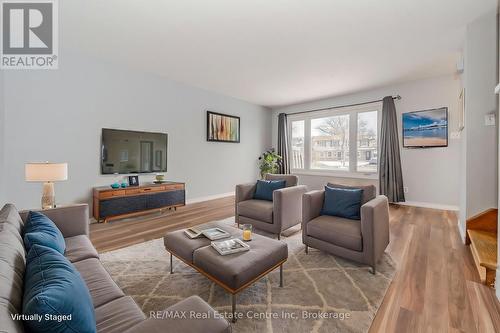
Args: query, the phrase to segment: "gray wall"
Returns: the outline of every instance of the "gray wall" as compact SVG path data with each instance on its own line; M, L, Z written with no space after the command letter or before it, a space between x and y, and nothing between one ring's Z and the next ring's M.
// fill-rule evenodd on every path
M401 137L401 114L406 112L443 107L449 107L449 146L445 148L413 149L401 149L401 155L404 181L404 185L409 188L406 198L411 204L452 209L458 209L459 201L459 163L461 139L452 137L452 133L457 131L458 125L458 97L462 86L459 77L452 75L404 83L349 95L332 98L276 109L273 113L273 142L275 146L277 133L277 115L281 112L290 113L330 106L336 106L380 99L385 96L400 94L403 98L395 103L399 119L400 144L402 144ZM339 182L349 184L363 184L367 183L378 185L378 179L359 179L304 175L300 175L300 182L312 188L320 188L329 181Z
M90 202L92 186L109 185L123 176L100 176L99 152L101 127L164 132L169 133L168 170L165 179L187 182L187 199L193 199L233 192L235 184L255 180L258 176L257 159L261 152L270 146L271 113L268 109L238 100L174 82L167 79L83 57L64 51L60 57L59 70L47 71L11 71L5 73L6 144L5 157L6 188L9 193L7 200L23 208L36 207L40 205L41 184L24 182L24 163L31 161L42 161L69 162L69 181L56 183L56 199L59 203ZM241 144L206 142L206 110L211 110L241 116ZM152 180L152 176L141 176L141 181Z
M462 148L461 156L462 160L461 181L461 209L460 213L461 231L464 232L466 220L471 217L488 209L497 207L498 203L497 165L498 161L497 129L493 126L484 126L484 116L489 113L496 113L498 119L497 98L493 91L497 83L497 21L496 12L485 15L467 26L464 57L465 61L464 81L466 106L464 137L465 143Z

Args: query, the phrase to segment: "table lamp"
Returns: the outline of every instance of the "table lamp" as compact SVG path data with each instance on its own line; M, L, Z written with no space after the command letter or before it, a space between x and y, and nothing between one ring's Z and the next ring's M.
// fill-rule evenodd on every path
M25 180L29 182L43 182L43 192L41 201L42 205L42 209L55 208L55 202L54 181L63 181L68 179L68 170L67 163L51 163L47 162L45 163L27 163L25 166Z

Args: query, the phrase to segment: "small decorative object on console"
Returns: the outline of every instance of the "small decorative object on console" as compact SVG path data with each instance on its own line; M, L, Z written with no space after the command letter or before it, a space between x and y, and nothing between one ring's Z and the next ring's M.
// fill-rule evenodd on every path
M124 188L128 187L128 186L127 182L123 181L121 184L121 187Z
M155 181L153 183L157 184L161 184L166 182L165 179L165 175L161 174L157 174L155 178Z
M231 239L227 240L214 242L211 243L211 245L219 254L224 255L232 254L240 252L242 252L250 250L250 246L246 244L242 241L238 239Z
M139 186L139 176L135 175L136 176L129 176L128 179L129 186Z
M120 184L116 182L110 185L112 187L110 188L116 189L120 188Z

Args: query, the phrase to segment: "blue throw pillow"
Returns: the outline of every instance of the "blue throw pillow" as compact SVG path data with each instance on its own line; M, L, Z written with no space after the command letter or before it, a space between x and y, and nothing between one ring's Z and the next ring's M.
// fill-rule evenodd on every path
M336 188L325 186L325 197L322 210L320 215L325 215L336 216L356 220L360 220L360 212L363 189L350 189Z
M64 333L68 332L91 333L96 333L96 324L93 303L88 289L81 276L74 266L63 255L51 248L34 244L26 257L27 262L24 280L24 292L22 308L22 312L25 318L38 315L41 320L24 320L24 324L28 331L37 332Z
M36 244L52 248L62 254L65 252L65 241L63 235L54 223L48 217L41 213L30 211L25 224L24 233L24 244L27 252L29 252L32 246Z
M287 187L286 186L286 181L284 180L258 180L256 185L256 189L253 198L255 199L272 201L273 199L273 191L276 190Z

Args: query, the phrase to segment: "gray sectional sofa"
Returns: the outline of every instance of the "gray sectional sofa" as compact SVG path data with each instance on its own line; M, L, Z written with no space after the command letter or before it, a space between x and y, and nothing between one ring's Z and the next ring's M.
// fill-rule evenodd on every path
M184 311L188 313L192 311L205 314L212 314L209 319L191 319L171 318L159 319L147 318L131 297L125 295L111 278L100 262L98 254L88 238L89 230L88 218L89 214L87 205L76 205L51 209L43 211L57 226L65 238L66 248L65 256L70 260L80 273L88 288L93 302L95 312L97 331L102 333L145 332L192 332L231 332L231 325L219 316L215 316L215 311L199 297L192 296L170 307L164 311ZM24 332L22 321L13 321L11 314L22 313L23 282L25 267L25 251L22 237L24 224L28 212L19 213L13 205L7 203L0 212L0 332Z

